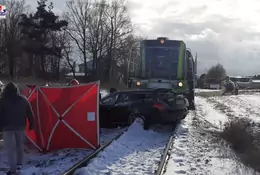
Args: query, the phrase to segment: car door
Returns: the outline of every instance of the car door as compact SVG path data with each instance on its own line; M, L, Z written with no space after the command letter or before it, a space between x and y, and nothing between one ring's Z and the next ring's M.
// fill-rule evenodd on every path
M101 127L104 126L104 127L108 125L112 124L111 113L112 112L113 112L114 105L116 102L119 95L118 93L114 93L114 94L109 95L104 98L100 100L99 113L100 123Z
M123 125L128 123L129 111L129 95L126 93L121 93L118 98L114 106L112 111L111 112L111 117L112 121L114 124Z

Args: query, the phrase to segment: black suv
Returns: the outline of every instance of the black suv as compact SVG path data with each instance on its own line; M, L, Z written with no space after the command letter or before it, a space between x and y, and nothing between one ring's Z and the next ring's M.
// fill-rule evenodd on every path
M155 124L172 124L176 122L185 118L188 113L187 109L189 105L187 99L182 96L176 94L170 90L162 89L144 89L140 90L134 90L115 92L109 94L100 100L100 107L99 111L100 121L100 127L102 128L118 126L123 126L129 125L137 119L143 125L144 129L148 129L150 125Z

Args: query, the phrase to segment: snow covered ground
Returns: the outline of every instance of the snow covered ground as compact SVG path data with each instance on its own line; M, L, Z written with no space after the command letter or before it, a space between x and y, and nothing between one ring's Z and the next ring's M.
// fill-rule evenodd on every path
M209 131L222 130L225 122L232 116L243 117L248 116L256 121L260 121L260 94L252 95L223 96L203 98L197 96L195 100L197 107L196 111L191 111L185 120L177 127L175 136L173 149L171 151L171 155L167 165L165 175L177 175L181 174L194 175L200 174L207 175L224 175L228 174L243 175L249 175L253 174L252 170L242 165L228 156L233 152L227 148L223 150L231 153L227 154L223 151L221 146L211 140L212 136ZM135 122L119 139L115 141L96 157L92 160L88 166L77 170L76 175L101 175L105 174L118 175L152 175L157 168L162 153L170 135L171 131L171 127L158 127L152 130L145 131ZM32 152L27 153L26 158L26 167L27 171L23 173L30 175L34 173L38 175L43 174L57 175L60 174L87 155L92 152L83 150L65 150L43 155ZM104 144L125 128L115 130L103 129L101 135L101 143ZM0 145L0 168L6 167L6 161L3 150ZM101 95L106 95L104 90Z
M215 90L217 89L195 89L195 93L198 94L202 94L207 93L215 95L213 94L219 94L220 96L221 89ZM240 89L239 92L241 94L255 94L260 92L260 89Z
M101 175L105 174L126 175L148 175L153 174L157 167L162 153L171 133L171 127L157 127L153 130L149 130L145 131L138 123L135 123L129 127L128 131L123 134L117 141L115 141L110 145L94 159L92 160L88 166L77 170L74 174L83 175Z
M208 100L210 102L217 108L224 112L227 115L235 117L247 117L251 119L256 122L260 122L260 94L256 94L252 95L243 95L233 96L213 97L209 97Z
M45 174L52 175L59 175L68 169L76 163L81 160L85 157L92 153L92 151L81 149L74 149L62 150L44 154L39 153L37 150L30 149L26 149L25 162L24 168L22 172L22 175L31 175L34 173L37 175L41 175ZM100 137L100 141L101 145L107 143L124 130L126 129L124 128L118 128L116 129L101 129ZM7 169L7 162L5 149L3 149L3 145L1 141L0 148L0 175L6 174L2 171Z
M221 90L211 89L195 89L195 93L204 92L217 92Z
M67 150L63 150L52 152L54 153L42 154L39 153L35 150L26 150L26 162L23 169L22 174L25 175L39 174L44 174L57 175L62 173L70 167L91 153L91 151L83 150L77 150L69 149ZM2 169L3 167L6 172L7 168L7 164L6 166L7 161L6 157L7 157L6 153L2 150L1 149L0 156L0 165ZM2 175L6 174L4 172L0 172L1 175Z
M176 175L183 174L192 175L199 174L204 175L208 174L213 175L225 175L229 174L242 175L252 175L253 171L239 163L231 158L226 156L227 154L221 151L221 146L209 140L212 137L209 132L205 131L210 130L221 129L223 125L224 121L226 121L228 117L226 115L222 114L215 110L211 104L207 103L205 99L199 97L195 99L198 105L196 112L191 112L178 128L176 132L176 137L174 141L174 146L172 150L170 158L167 165L165 175ZM228 150L232 155L232 151L227 148L225 151Z
M225 122L228 121L228 116L213 108L216 106L209 102L204 98L196 97L197 108L196 112L191 112L187 117L178 127L176 132L176 136L170 158L166 167L165 175L172 175L187 174L191 175L198 174L203 174L221 175L228 174L245 175L253 174L251 169L244 166L232 158L227 156L233 153L227 148L224 150L229 152L229 154L221 151L222 147L216 143L211 141L212 135L206 131L218 130L222 130ZM123 136L109 146L105 151L100 153L88 166L77 170L75 174L80 175L100 175L104 174L123 175L138 175L144 174L150 175L156 170L164 147L167 142L169 136L168 132L164 134L150 131L145 131L137 125L133 125L129 129Z
M200 97L196 97L197 108L196 112L191 112L183 122L177 127L176 136L170 158L166 167L165 175L169 175L190 174L188 175L201 174L223 175L226 174L249 175L253 174L253 171L232 158L228 156L233 153L229 148L224 149L229 153L224 152L221 146L211 140L212 136L208 131L221 130L223 129L224 123L228 121L229 116L218 110L214 109L217 105L204 98ZM81 175L100 175L104 174L123 175L138 175L144 174L150 175L156 170L164 147L167 142L169 135L168 133L158 133L150 131L145 131L137 125L135 124L120 138L109 146L104 152L102 152L86 167L80 169L74 174ZM254 102L256 97L255 97L244 96ZM239 101L243 96L233 96ZM216 99L224 98L224 102L229 97L216 97ZM255 104L255 108L260 107Z

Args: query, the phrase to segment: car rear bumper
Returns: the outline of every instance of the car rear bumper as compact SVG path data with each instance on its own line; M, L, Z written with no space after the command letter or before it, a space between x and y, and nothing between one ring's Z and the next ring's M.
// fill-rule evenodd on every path
M160 115L153 118L156 118L154 119L154 123L159 124L171 124L176 122L177 121L184 119L187 115L189 111L185 108L186 109L178 110L170 111L158 114Z

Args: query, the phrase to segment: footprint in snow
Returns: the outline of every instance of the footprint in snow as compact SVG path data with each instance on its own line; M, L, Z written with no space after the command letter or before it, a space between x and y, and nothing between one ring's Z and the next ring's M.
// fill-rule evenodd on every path
M178 149L182 149L181 145L182 147L182 143L180 142L179 142L175 144L175 147Z
M182 143L185 143L189 142L185 139L186 140L181 140Z
M179 157L184 157L185 155L185 153L177 153L175 154Z
M181 163L179 163L179 166L185 166L185 164Z
M177 170L179 171L175 171L175 173L180 174L186 174L186 171L182 170Z
M198 170L197 169L193 167L189 169L191 170L192 171Z
M174 162L177 163L183 162L183 160L181 159L174 159Z

